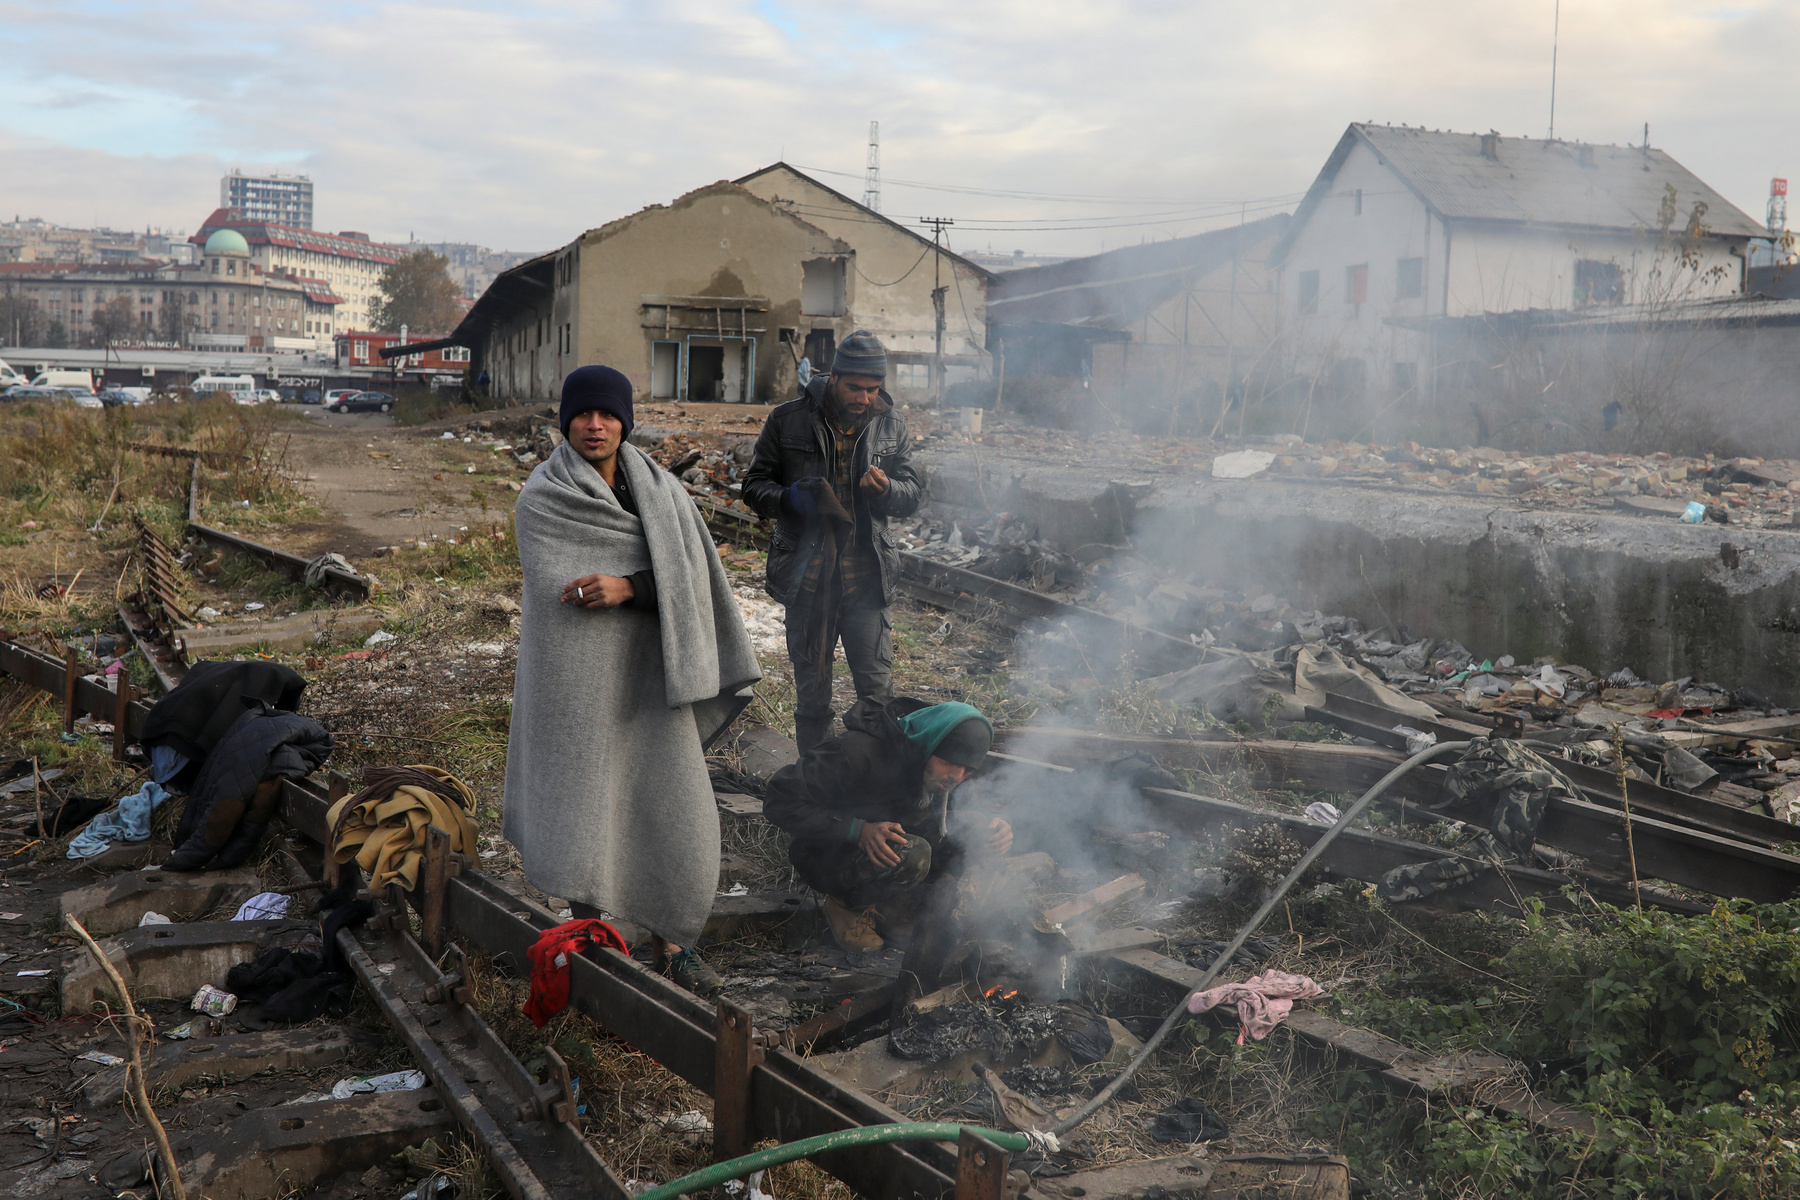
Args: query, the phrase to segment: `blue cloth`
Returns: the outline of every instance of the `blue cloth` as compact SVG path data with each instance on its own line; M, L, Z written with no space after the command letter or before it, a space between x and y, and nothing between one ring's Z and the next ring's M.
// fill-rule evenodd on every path
M151 748L150 767L150 778L155 783L165 785L184 770L191 760L184 754L170 746L156 746Z
M148 840L151 830L151 817L154 809L170 794L157 782L147 782L140 791L121 800L116 809L97 816L69 845L66 856L72 860L98 856L116 842L135 842Z

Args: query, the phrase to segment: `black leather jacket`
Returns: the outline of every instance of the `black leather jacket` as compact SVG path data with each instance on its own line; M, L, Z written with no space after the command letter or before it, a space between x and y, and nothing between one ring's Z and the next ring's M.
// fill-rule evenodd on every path
M756 444L754 458L743 484L742 497L761 517L778 519L767 562L767 592L784 606L794 604L810 564L821 551L820 519L796 515L783 498L790 484L809 477L835 478L836 439L823 416L829 377L815 376L801 397L777 407L767 419ZM911 461L911 438L904 421L893 413L893 399L883 389L875 412L857 439L852 477L859 480L871 465L879 466L888 477L889 489L876 496L857 486L854 490L855 539L874 546L879 566L883 606L892 603L900 568L899 555L887 525L889 517L908 517L918 510L922 490Z

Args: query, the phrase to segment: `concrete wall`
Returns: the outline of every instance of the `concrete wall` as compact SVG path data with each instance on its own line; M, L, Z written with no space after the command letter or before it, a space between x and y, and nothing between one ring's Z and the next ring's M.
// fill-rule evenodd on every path
M1612 514L1512 511L1451 496L1421 496L1352 487L1174 477L1119 479L1098 471L1013 464L983 456L985 506L968 452L933 449L920 454L932 503L966 511L1001 510L1038 525L1043 536L1066 551L1088 543L1132 544L1138 553L1181 575L1192 573L1250 593L1272 590L1302 608L1352 615L1372 628L1396 621L1413 637L1454 637L1480 657L1552 655L1602 673L1626 666L1657 681L1689 675L1728 686L1751 686L1782 705L1800 705L1800 533L1682 525L1675 521ZM1719 544L1728 540L1742 551L1738 570L1722 565Z
M1431 396L1438 365L1420 325L1428 317L1465 317L1531 310L1565 311L1576 307L1576 262L1590 259L1619 265L1626 304L1666 304L1734 294L1741 288L1741 262L1727 242L1707 238L1694 247L1692 262L1678 262L1679 248L1655 233L1594 233L1511 225L1447 222L1433 214L1413 190L1364 143L1350 150L1323 200L1297 234L1281 270L1280 312L1290 371L1298 377L1314 376L1338 400L1402 396L1410 379L1418 396ZM1403 299L1398 293L1400 259L1422 259L1422 295ZM1367 302L1353 304L1347 291L1346 267L1367 264ZM1318 271L1317 312L1301 313L1301 273Z
M546 286L522 292L535 300L517 302L492 331L486 359L495 396L527 400L557 396L564 376L579 365L604 362L630 377L640 401L650 400L655 343L673 342L685 374L696 354L718 348L727 364L750 363L748 396L732 392L731 400L776 403L797 395L793 355L778 337L784 328L803 338L807 320L800 297L806 262L849 260L851 248L805 221L733 184L720 182L691 192L668 205L655 205L591 231L550 255L537 271ZM719 298L723 312L705 308L668 310L649 301L673 298ZM728 303L753 299L767 304L762 310Z
M1126 329L1133 335L1129 343L1098 343L1092 349L1092 386L1097 400L1126 412L1148 405L1164 412L1173 404L1203 404L1205 411L1189 413L1190 418L1209 426L1226 389L1263 364L1279 330L1280 317L1276 275L1266 260L1276 238L1272 235L1229 262L1195 278L1190 289L1172 297Z
M935 347L934 265L941 266L942 282L946 287L945 355L985 355L986 305L986 275L978 269L946 253L938 265L930 259L930 244L903 228L893 225L801 174L778 165L741 181L744 187L769 200L789 206L798 216L855 248L855 258L849 281L849 313L837 321L812 318L808 328L833 328L837 338L858 327L871 330L892 351L930 353Z

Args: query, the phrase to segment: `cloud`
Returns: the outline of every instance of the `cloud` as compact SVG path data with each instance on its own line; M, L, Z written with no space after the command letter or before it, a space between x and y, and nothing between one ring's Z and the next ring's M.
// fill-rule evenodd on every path
M673 0L657 5L598 2L339 2L249 10L218 0L165 4L0 1L0 49L11 63L54 63L54 70L0 76L0 153L6 154L8 207L59 221L192 227L211 209L222 169L273 165L314 177L320 226L543 250L603 221L777 159L844 172L828 181L859 194L868 120L881 120L885 210L899 217L951 215L955 245L1081 252L1236 221L1239 201L1283 202L1305 189L1347 122L1366 119L1541 136L1549 120L1550 3L1280 0L1259 5L1108 0L919 0L903 9L856 0ZM1743 46L1757 45L1761 61L1783 61L1800 49L1800 17L1773 1L1697 11L1668 0L1597 0L1562 12L1557 133L1590 141L1635 142L1642 132L1755 215L1770 176L1787 168L1776 156L1785 84L1779 72L1744 72ZM915 189L900 180L1066 198Z

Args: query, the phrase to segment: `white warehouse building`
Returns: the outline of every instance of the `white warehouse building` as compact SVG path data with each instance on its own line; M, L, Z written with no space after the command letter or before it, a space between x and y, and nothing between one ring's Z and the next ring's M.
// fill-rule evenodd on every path
M1434 131L1403 126L1353 124L1348 127L1270 256L1279 273L1282 335L1293 375L1315 378L1342 400L1434 395L1437 375L1455 364L1434 361L1431 332L1434 321L1537 310L1568 310L1607 305L1654 306L1740 293L1746 246L1767 231L1660 149Z

